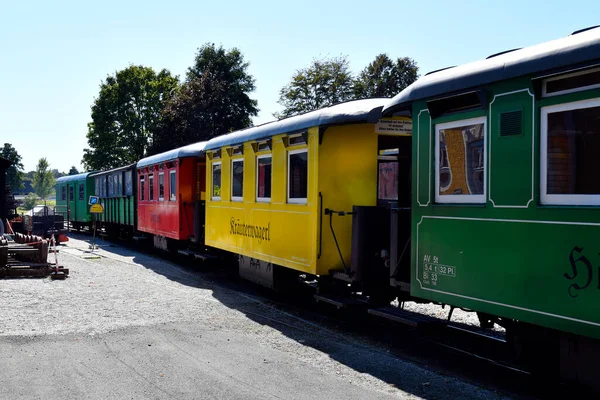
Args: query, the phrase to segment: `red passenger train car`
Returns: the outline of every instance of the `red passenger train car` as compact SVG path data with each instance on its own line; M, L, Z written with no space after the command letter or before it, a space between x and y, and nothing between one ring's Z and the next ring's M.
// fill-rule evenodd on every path
M200 142L145 158L137 162L137 182L138 231L152 235L155 247L165 250L175 250L190 242L199 244L203 242L204 236L205 165L204 142Z

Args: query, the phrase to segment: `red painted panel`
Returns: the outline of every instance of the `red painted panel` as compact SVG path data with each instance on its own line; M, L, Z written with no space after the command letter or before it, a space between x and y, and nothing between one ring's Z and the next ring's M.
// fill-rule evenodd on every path
M138 185L140 185L140 177L145 176L144 200L138 198L138 227L140 231L163 236L179 240L187 240L193 235L194 225L194 204L197 181L196 163L204 164L204 160L197 158L184 158L175 161L170 165L166 165L161 169L156 165L143 168L138 170ZM169 175L172 170L176 171L176 201L170 201L170 182ZM159 172L164 173L164 200L159 202ZM151 191L148 177L154 173L153 185L154 200L150 202L149 197ZM203 174L200 178L200 184L205 191ZM138 196L142 194L142 189L138 189Z

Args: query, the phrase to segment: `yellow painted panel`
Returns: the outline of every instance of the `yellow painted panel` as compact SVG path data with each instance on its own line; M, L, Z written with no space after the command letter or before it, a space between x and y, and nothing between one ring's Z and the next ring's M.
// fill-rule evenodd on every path
M322 195L323 211L327 208L337 211L352 212L352 205L373 206L377 204L377 158L378 138L374 124L358 124L330 127L325 131L319 153L319 188ZM321 255L318 261L317 269L321 274L325 274L331 269L341 269L343 265L339 255L329 223L330 216L323 215L322 232ZM341 216L333 215L332 225L346 265L350 269L352 227L352 215Z

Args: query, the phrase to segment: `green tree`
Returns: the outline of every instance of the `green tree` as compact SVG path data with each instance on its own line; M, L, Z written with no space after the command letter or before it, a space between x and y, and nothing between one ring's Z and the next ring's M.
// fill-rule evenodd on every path
M248 64L239 50L235 48L229 50L210 44L206 44L199 49L193 66L188 69L186 79L177 93L166 102L161 121L156 132L152 153L156 153L203 140L225 133L245 128L251 125L251 117L258 114L257 101L249 97L255 89L254 78L247 72Z
M38 163L33 178L33 187L37 195L45 202L46 199L51 193L55 184L55 180L53 172L49 168L49 164L45 158L41 158Z
M279 102L284 108L282 112L273 115L279 119L318 109L352 99L353 95L353 77L349 69L349 63L346 56L321 59L323 60L314 59L308 67L297 71L292 77L291 81L280 90Z
M26 210L30 210L33 208L37 205L38 196L34 193L28 193L24 200L23 201L23 208Z
M12 164L6 171L6 178L7 182L10 186L11 192L16 192L20 190L23 186L22 180L23 178L23 170L22 157L18 153L14 147L9 143L4 143L0 156L1 157L8 160L12 162Z
M75 166L72 166L69 171L68 174L69 175L75 175L79 174L79 172Z
M393 97L415 81L418 77L418 68L415 61L407 57L401 58L397 58L395 62L386 54L380 54L366 67L360 72L354 83L354 88L355 98Z
M153 134L160 119L160 115L165 103L178 89L178 78L171 75L169 71L164 69L157 74L152 68L132 65L127 68L118 72L113 76L108 76L101 85L99 95L92 106L92 121L88 125L87 139L89 148L84 149L83 164L87 170L96 170L112 168L135 162L148 155L148 150L153 142Z

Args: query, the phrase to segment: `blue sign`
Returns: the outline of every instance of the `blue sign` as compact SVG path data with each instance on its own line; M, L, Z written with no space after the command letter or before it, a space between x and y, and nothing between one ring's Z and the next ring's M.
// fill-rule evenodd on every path
M87 204L91 205L98 204L99 202L99 197L97 196L90 196L89 199L89 203Z

